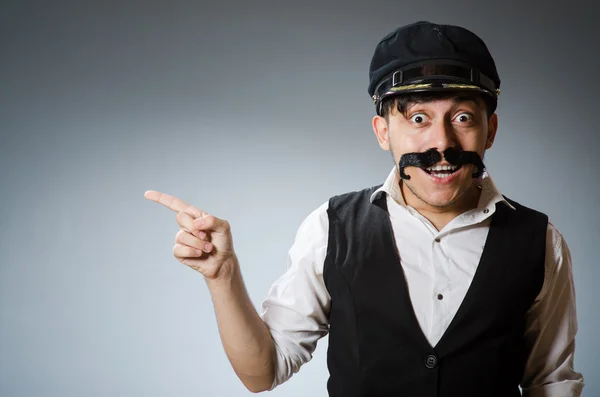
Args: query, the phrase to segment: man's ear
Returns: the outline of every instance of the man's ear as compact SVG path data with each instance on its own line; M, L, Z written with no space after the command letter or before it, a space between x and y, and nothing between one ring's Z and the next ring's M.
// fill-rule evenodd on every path
M372 127L375 134L377 138L379 144L382 149L388 151L390 150L389 137L389 132L388 123L384 117L378 115L373 118L372 123Z
M485 150L487 150L491 148L494 142L496 135L496 134L498 127L498 118L496 113L492 114L488 121L488 132L486 142Z

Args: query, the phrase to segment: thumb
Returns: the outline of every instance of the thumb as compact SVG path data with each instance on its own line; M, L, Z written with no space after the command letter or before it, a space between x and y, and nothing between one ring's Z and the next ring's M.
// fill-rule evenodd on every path
M193 225L196 229L203 230L208 230L221 233L226 233L230 231L230 226L228 221L221 219L209 214L204 214L204 216L198 218L193 221Z

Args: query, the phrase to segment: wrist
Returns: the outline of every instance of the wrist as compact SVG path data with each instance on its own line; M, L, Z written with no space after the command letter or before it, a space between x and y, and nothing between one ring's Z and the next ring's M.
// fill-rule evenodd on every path
M213 277L205 277L205 281L211 290L214 288L220 289L230 287L236 279L240 277L241 273L239 267L239 263L237 257L234 252L231 257L223 262L218 271Z

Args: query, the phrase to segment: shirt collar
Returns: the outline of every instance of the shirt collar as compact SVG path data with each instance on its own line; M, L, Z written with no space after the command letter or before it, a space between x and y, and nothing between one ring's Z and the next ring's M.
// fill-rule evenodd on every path
M478 206L479 209L494 207L497 203L502 202L511 209L515 210L515 207L511 205L499 191L488 172L486 170L483 176L475 182L482 188ZM384 193L388 195L401 206L407 207L401 192L399 174L396 166L394 166L382 186L379 188L371 195L370 200L372 202L378 198Z

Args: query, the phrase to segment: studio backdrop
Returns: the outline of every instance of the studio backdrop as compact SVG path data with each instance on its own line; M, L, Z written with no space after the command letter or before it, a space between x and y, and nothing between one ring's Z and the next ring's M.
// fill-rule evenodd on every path
M147 189L167 192L230 222L246 285L253 302L258 309L271 284L287 269L287 253L302 219L333 195L382 184L393 165L391 156L380 149L370 126L375 110L367 92L369 62L378 41L396 27L421 20L464 26L481 36L495 58L502 83L498 109L499 129L494 147L486 153L485 163L503 195L546 213L565 237L572 254L579 323L574 367L585 376L584 396L600 396L597 295L600 272L600 185L595 169L600 141L597 83L600 66L598 18L590 2L420 1L14 1L0 3L0 395L8 397L55 396L250 396L230 367L220 341L211 300L202 275L177 262L172 253L177 226L174 213L142 197ZM270 396L326 396L326 338L321 340L312 360Z

